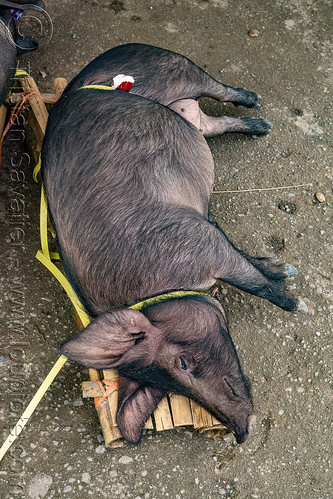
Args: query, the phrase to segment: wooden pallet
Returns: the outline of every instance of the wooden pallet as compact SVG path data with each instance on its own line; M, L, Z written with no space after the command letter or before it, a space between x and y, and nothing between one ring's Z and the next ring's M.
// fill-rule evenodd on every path
M48 112L45 101L52 105L59 98L67 84L66 80L62 78L56 78L53 83L54 87L54 94L41 94L33 78L29 77L19 78L19 84L0 111L0 134L7 115L7 107L18 101L24 95L32 93L29 99L29 108L25 121L25 132L28 151L33 161L37 163L39 158L48 118ZM145 424L145 428L161 431L179 427L189 426L212 437L219 436L226 433L225 427L216 419L196 403L182 396L174 394L170 394L162 400L153 414ZM82 386L83 392L83 397L93 397L104 437L106 446L114 447L121 446L124 442L117 427L116 416L118 401L118 391L119 375L115 369L99 371L89 368L90 381L83 382ZM78 329L82 330L82 324L76 314Z
M161 431L180 427L189 426L200 432L198 433L206 432L207 436L215 437L226 433L225 427L216 419L204 409L193 401L185 397L175 394L170 394L162 399L157 408L145 424L145 429L151 429L157 431ZM119 376L117 371L113 369L100 372L89 368L89 372L91 381L83 382L83 397L94 397L96 409L100 420L106 446L117 447L123 444L122 438L117 426L116 419L116 415L118 399L118 390ZM110 386L112 392L105 396L105 392Z

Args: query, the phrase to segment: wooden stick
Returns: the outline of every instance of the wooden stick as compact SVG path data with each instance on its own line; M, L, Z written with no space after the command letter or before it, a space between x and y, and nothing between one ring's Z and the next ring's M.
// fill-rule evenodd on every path
M100 381L100 376L98 371L94 369L90 368L88 369L89 373L89 376L92 382L95 382ZM98 396L100 396L99 394Z
M152 417L149 417L144 426L145 429L154 429L154 425L153 422Z
M119 430L117 428L113 427L111 421L112 421L111 416L109 402L108 400L105 400L101 403L100 403L96 409L100 422L105 443L106 446L119 446L123 445L123 441L118 442L115 444L113 443L121 438ZM89 376L92 381L100 381L100 375L98 371L94 369L89 369Z
M82 382L82 384L83 398L100 397L104 396L103 395L103 391L100 385L97 380L95 381L88 381Z
M39 95L34 95L29 98L29 102L38 124L44 137L45 134L46 126L48 118L48 113L45 105L42 99ZM28 76L29 77L20 78L20 82L24 91L24 92L28 93L33 92L40 93L34 79Z

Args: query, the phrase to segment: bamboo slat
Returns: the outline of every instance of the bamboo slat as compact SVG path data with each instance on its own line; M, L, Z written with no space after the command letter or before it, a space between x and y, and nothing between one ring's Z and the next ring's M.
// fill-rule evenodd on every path
M192 412L193 421L193 425L195 429L199 429L205 427L211 427L213 426L213 422L211 414L209 413L203 408L195 402L191 400L190 399L190 404Z
M160 431L173 428L174 427L167 397L164 397L154 412L154 418L157 432L158 431Z
M88 369L89 373L89 376L92 381L92 382L96 382L100 380L100 376L98 371L94 369L90 368ZM101 395L93 395L96 396L102 396L102 392L101 391Z
M122 439L121 441L121 435L118 429L114 426L110 408L108 397L102 401L97 399L100 397L103 398L103 393L100 387L100 391L101 395L94 394L95 400L95 407L99 418L104 439L106 446L115 447L119 447L124 444ZM93 369L89 369L89 375L92 382L91 384L95 383L99 386L96 382L100 381L100 376L99 371Z
M193 420L190 403L189 399L180 395L174 394L170 394L169 399L174 423L174 427L181 426L193 425Z
M6 99L5 104L9 105L14 105L20 101L25 94L20 92L14 92ZM49 104L54 104L57 100L56 94L50 93L41 93L40 96L42 98L43 102L45 101Z
M114 369L109 369L111 370L103 370L103 372L104 378L110 380L116 384L117 388L113 390L111 394L109 396L108 394L108 399L112 425L116 427L117 426L116 417L117 410L118 404L118 394L119 376L118 371Z
M8 109L7 106L8 105L3 104L0 108L0 138L1 138L4 128L6 118Z
M154 429L154 425L153 422L152 417L149 417L144 426L145 429L148 429L153 430Z
M86 398L95 397L99 397L103 396L103 392L101 387L97 380L93 380L95 381L87 381L82 383L82 387L83 397ZM91 370L94 371L96 370Z
M62 78L58 77L53 80L53 85L55 89L56 92L55 93L56 100L58 100L62 94L67 85L67 80L64 78Z

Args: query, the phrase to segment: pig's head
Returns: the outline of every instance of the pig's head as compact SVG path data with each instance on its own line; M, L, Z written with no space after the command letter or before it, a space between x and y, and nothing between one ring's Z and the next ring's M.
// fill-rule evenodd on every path
M104 314L93 320L83 332L65 342L61 347L62 354L88 367L99 369L117 368L122 376L119 387L119 401L117 417L118 426L125 439L136 443L140 438L143 425L166 393L172 392L187 396L202 405L235 434L238 443L242 443L248 437L249 421L253 411L248 384L242 372L234 346L228 333L225 315L221 306L217 300L202 296L191 296L154 305L147 308L142 313L131 309L123 309Z

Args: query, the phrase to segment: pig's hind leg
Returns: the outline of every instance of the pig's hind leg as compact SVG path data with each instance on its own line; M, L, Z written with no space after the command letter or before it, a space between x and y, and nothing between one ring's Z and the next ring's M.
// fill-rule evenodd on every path
M270 121L263 119L243 118L239 118L223 116L216 117L208 116L200 110L200 119L202 132L206 138L211 137L228 132L235 132L253 135L266 135L270 133L273 125ZM224 85L210 77L205 75L205 83L202 89L202 96L209 97L221 102L229 102L237 106L243 106L249 108L260 108L261 96L253 92L240 88L235 88Z
M216 136L228 132L235 132L250 135L270 135L273 124L269 121L264 119L240 118L224 116L214 117L206 115L200 108L200 129L205 137L208 138Z
M203 134L207 138L230 132L235 132L253 135L267 135L271 132L272 124L270 121L262 119L242 118L223 116L215 117L206 115L200 108L198 102L193 99L181 99L167 106L175 111L188 121L197 127Z
M266 119L243 118L223 116L215 117L206 115L199 107L198 100L202 97L208 97L220 102L229 102L237 106L242 106L255 109L260 108L261 96L253 92L240 88L234 88L220 83L196 66L192 64L179 86L182 90L183 97L167 104L173 109L200 129L204 136L208 138L228 132L235 132L253 135L268 135L271 131L272 123ZM194 114L195 122L191 121Z
M270 258L256 258L247 256L236 248L228 239L221 229L215 226L216 233L211 245L214 249L217 267L214 273L214 277L222 280L238 288L256 296L266 299L283 309L295 313L308 311L305 303L291 293L291 284L289 279L296 275L297 271L292 265L286 264L280 264L276 259Z
M217 81L206 73L202 73L198 79L198 85L200 87L201 95L202 96L210 97L221 102L229 102L237 106L243 106L249 108L260 108L261 104L260 103L262 99L261 96L251 91L246 90L242 88L236 88L225 85ZM200 84L199 82L200 77Z

